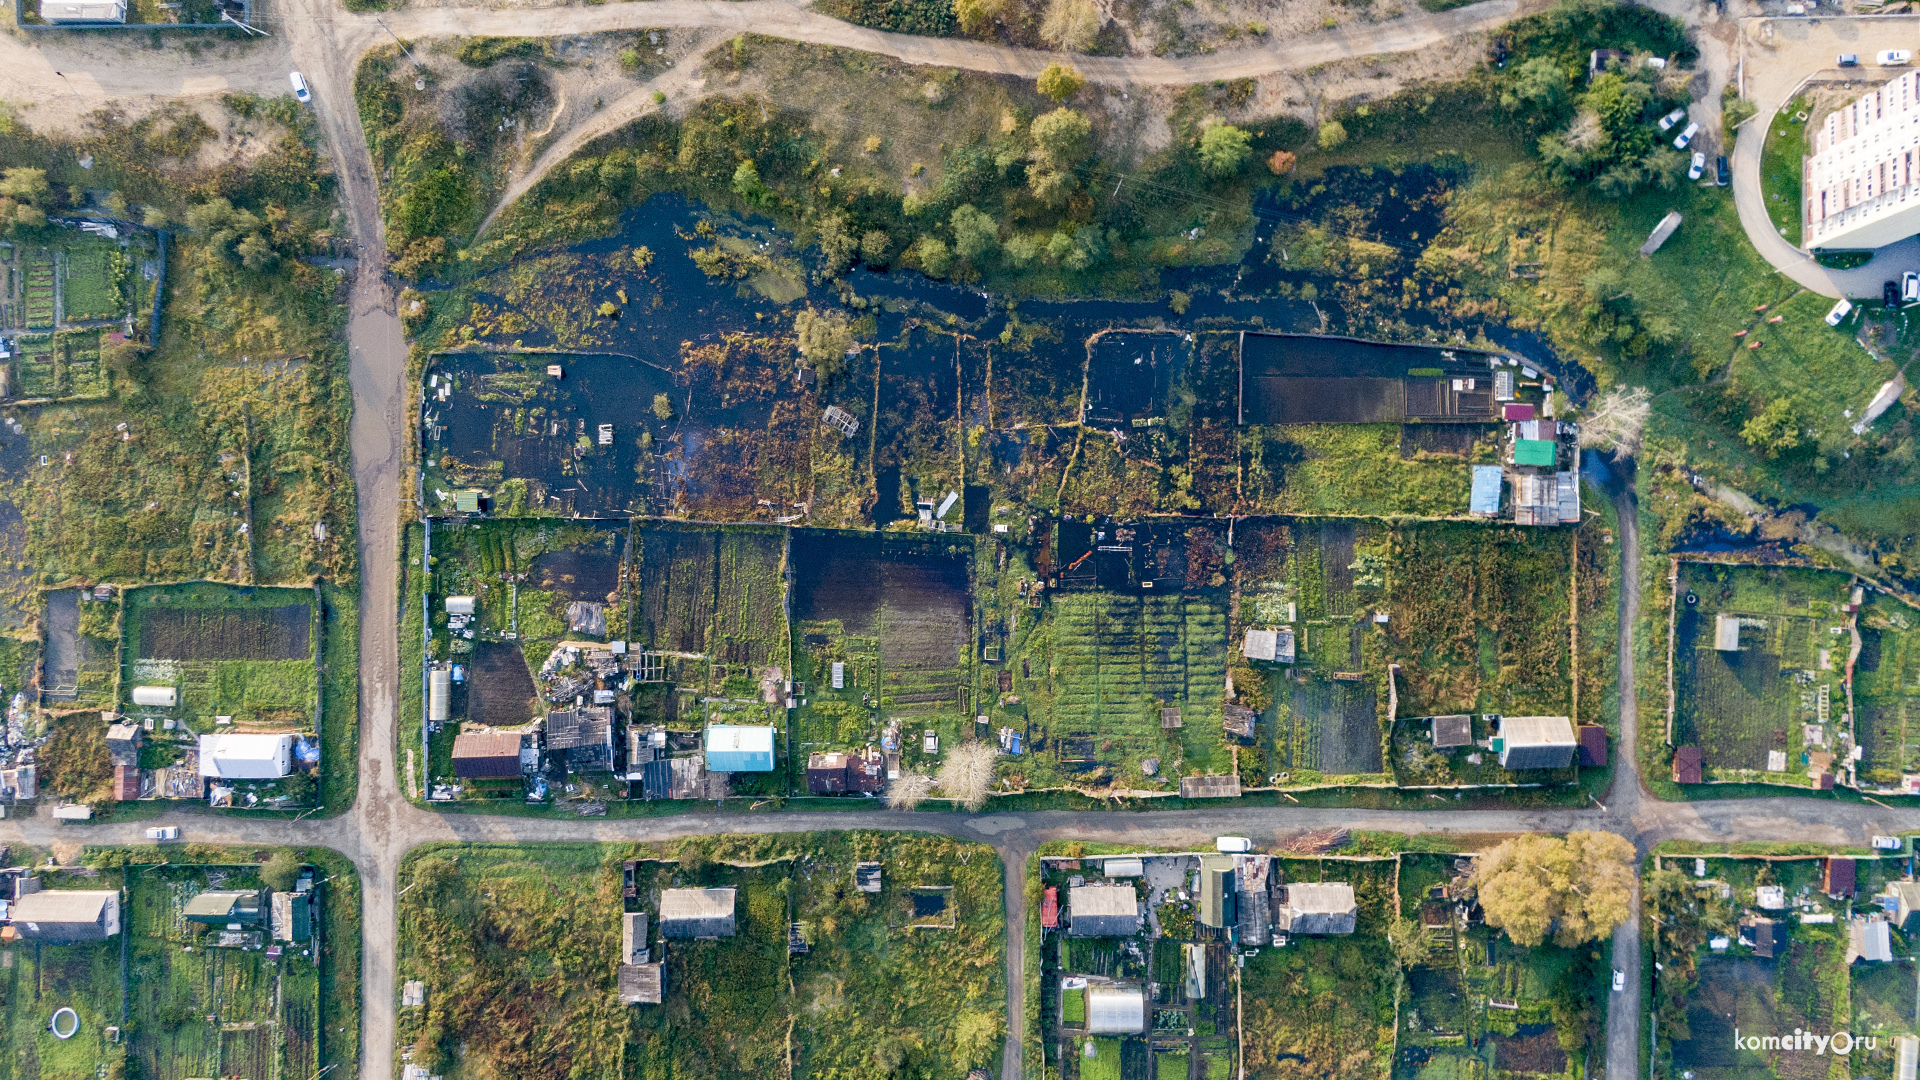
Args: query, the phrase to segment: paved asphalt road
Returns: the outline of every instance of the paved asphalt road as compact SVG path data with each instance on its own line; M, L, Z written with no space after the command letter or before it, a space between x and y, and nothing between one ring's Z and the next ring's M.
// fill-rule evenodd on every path
M409 420L405 343L385 260L377 185L350 91L355 60L386 34L371 16L348 15L328 0L278 0L276 40L194 58L170 52L132 62L118 47L0 36L0 97L33 101L58 65L68 92L84 106L131 98L277 89L290 65L308 73L361 258L352 291L349 334L354 412L351 442L361 525L361 749L358 798L346 815L293 822L175 813L161 817L201 843L326 845L353 859L364 885L362 1076L388 1080L394 1075L397 929L394 877L405 853L423 842L462 839L512 842L655 840L725 831L782 832L855 827L927 830L992 843L1007 869L1009 1030L1004 1076L1018 1075L1021 1056L1024 899L1021 877L1028 857L1047 839L1079 839L1142 844L1204 844L1220 833L1248 835L1264 845L1301 830L1331 826L1411 832L1491 833L1605 828L1629 837L1643 850L1664 839L1755 840L1785 838L1857 844L1870 832L1920 828L1920 811L1890 811L1859 804L1790 799L1662 803L1643 792L1629 752L1622 752L1607 804L1586 809L1403 812L1293 808L1197 810L1157 813L1066 812L966 815L875 811L843 814L710 813L628 820L562 820L431 813L406 802L397 768L398 532L413 504L402 505ZM881 52L915 61L1031 75L1048 61L1048 54L861 30L775 0L722 3L664 0L657 3L575 7L538 12L443 8L396 12L385 18L403 35L554 33L649 26L728 26ZM1435 16L1420 12L1395 21L1180 61L1082 58L1087 75L1105 81L1188 83L1308 66L1348 56L1419 48L1441 38L1490 28L1521 10L1516 0L1489 0ZM1614 945L1630 987L1612 1001L1607 1070L1615 1078L1632 1075L1638 1059L1638 920L1618 932ZM39 816L0 822L0 839L43 846L56 842L137 843L149 822L61 828L43 807ZM1630 575L1621 606L1622 747L1633 746L1635 726L1631 632L1639 592ZM1630 567L1637 547L1630 503L1622 501L1622 543Z

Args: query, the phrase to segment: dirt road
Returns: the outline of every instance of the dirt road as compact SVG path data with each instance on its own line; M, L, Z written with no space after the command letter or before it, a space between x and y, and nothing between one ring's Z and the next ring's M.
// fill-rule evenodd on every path
M286 823L178 812L159 818L198 842L328 846L353 858L364 884L362 1077L390 1080L394 1071L397 935L395 876L405 852L427 841L463 839L513 842L655 840L725 831L772 832L854 828L924 829L992 843L1006 864L1008 1024L1004 1077L1020 1075L1024 1034L1024 870L1028 856L1046 839L1200 846L1219 833L1247 835L1264 845L1297 830L1334 826L1413 832L1482 833L1589 828L1619 831L1645 850L1662 839L1795 839L1856 845L1868 832L1920 828L1920 811L1888 811L1858 804L1792 799L1667 804L1643 796L1635 769L1632 627L1639 584L1628 575L1621 610L1622 741L1610 804L1586 809L1405 812L1271 808L1144 813L920 814L700 814L626 820L565 820L434 814L405 802L396 769L398 670L398 534L413 507L400 503L408 428L405 342L385 264L377 184L351 96L353 68L366 49L389 38L374 17L346 15L327 0L282 0L268 20L274 40L214 49L198 58L115 39L0 37L0 98L43 102L28 122L118 101L203 96L235 89L279 93L290 67L307 72L360 256L348 327L354 410L350 433L361 526L361 750L358 797L350 812L337 818ZM739 29L884 53L904 60L1031 76L1054 57L1041 52L864 31L777 0L661 2L515 11L439 9L394 13L387 22L401 36L548 34L655 26ZM1415 49L1499 24L1520 10L1518 0L1490 0L1438 15L1420 12L1389 23L1313 35L1187 60L1077 58L1085 74L1100 82L1190 83L1303 68L1346 57ZM1614 944L1632 989L1611 1001L1609 1075L1619 1080L1636 1072L1638 1019L1638 923L1623 927ZM61 828L45 814L0 822L0 841L134 843L149 822ZM1623 502L1621 532L1628 567L1637 549L1630 502ZM64 86L72 101L47 93Z

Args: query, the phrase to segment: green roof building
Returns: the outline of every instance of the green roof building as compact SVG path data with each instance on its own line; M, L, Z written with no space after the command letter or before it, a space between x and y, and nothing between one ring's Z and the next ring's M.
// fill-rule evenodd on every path
M1555 466L1557 445L1554 440L1531 439L1520 439L1515 441L1515 465L1551 468Z
M1234 885L1234 862L1230 856L1207 855L1200 858L1200 893L1199 920L1202 925L1215 928L1231 927L1237 922L1236 897Z

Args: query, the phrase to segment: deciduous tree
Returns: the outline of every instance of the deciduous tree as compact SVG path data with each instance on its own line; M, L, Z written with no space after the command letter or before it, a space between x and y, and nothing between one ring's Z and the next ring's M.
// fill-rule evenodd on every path
M978 811L985 803L990 793L995 771L995 750L990 744L975 741L960 743L950 749L937 775L937 784L946 797L960 803L969 811Z
M1083 86L1085 80L1075 68L1054 61L1048 65L1036 80L1036 89L1042 94L1059 104L1074 96Z
M1630 916L1634 850L1632 844L1616 834L1603 832L1574 832L1563 838L1533 833L1504 843L1479 858L1471 881L1489 925L1504 930L1518 945L1535 946L1549 939L1566 948L1604 937Z

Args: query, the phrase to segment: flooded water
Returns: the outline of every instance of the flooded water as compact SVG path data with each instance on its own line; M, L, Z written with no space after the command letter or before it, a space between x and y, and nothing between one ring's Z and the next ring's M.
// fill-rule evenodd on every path
M717 214L678 195L660 195L626 213L619 234L532 257L481 278L472 297L468 344L432 358L422 430L431 510L451 514L466 489L488 491L498 511L588 515L638 512L716 520L878 525L914 514L913 501L962 491L981 466L1007 475L1024 466L1058 467L1052 427L1081 421L1125 434L1171 421L1486 420L1491 401L1485 357L1457 348L1264 335L1337 332L1346 323L1333 268L1303 269L1290 240L1345 214L1324 189L1286 203L1263 203L1256 241L1240 264L1162 271L1161 286L1188 297L1180 314L1165 300L1010 298L908 272L849 271L838 286L814 281L816 255L764 221ZM1444 193L1459 177L1433 169L1329 174L1328 188L1363 211L1366 233L1410 251L1443 227ZM1396 328L1436 337L1482 334L1583 393L1583 375L1530 338L1494 324L1448 324L1415 309L1396 313ZM806 307L846 314L862 347L844 357L802 359L791 346L794 313ZM825 455L841 457L861 490L827 512L809 479ZM1249 334L1250 379L1243 386L1234 352L1241 329ZM838 443L821 440L823 410L837 410ZM1344 375L1340 388L1294 386L1299 379ZM963 517L974 524L988 497L970 495ZM1483 379L1464 393L1459 374Z

